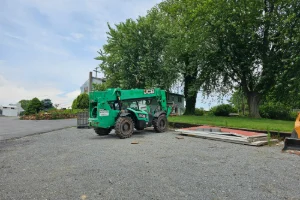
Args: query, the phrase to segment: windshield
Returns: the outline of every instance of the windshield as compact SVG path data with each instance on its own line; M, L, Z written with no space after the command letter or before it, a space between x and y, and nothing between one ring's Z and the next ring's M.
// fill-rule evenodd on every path
M131 109L147 111L147 105L145 100L131 101L133 100L129 101L129 100L127 101L122 101L122 103L121 108L124 109L131 108ZM116 110L120 110L119 104L116 102L111 102L110 105L112 109Z

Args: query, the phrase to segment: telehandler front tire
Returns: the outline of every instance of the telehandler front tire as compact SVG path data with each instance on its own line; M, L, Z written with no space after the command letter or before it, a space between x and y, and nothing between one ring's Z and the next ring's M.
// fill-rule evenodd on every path
M119 117L117 121L116 120L115 131L116 135L121 139L130 138L132 136L134 129L134 125L133 120L129 117Z
M166 131L168 127L168 123L166 115L163 114L161 115L157 118L154 118L153 121L154 130L159 133L164 132Z
M94 129L97 135L98 134L99 136L108 135L111 131L110 127L109 129L103 128L94 128Z

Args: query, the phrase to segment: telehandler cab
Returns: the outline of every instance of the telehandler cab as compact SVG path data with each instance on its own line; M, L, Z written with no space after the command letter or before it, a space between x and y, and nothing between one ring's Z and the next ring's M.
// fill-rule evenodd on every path
M122 139L131 137L135 127L138 130L143 130L144 128L153 126L156 132L164 132L167 128L168 123L167 119L172 111L172 106L167 105L166 92L158 88L152 89L141 89L123 90L119 88L112 88L105 91L93 91L89 93L89 125L94 128L95 132L99 135L107 135L114 129L117 136Z

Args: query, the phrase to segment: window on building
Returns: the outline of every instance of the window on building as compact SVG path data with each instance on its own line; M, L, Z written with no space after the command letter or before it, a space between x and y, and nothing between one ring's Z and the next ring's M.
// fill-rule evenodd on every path
M178 102L181 103L182 101L182 97L178 97Z
M172 101L176 100L175 99L173 95L172 97Z
M11 109L16 109L12 107L11 107Z

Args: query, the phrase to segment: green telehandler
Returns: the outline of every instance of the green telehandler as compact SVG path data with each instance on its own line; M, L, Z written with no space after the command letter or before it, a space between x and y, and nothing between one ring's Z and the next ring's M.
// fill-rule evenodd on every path
M166 92L158 88L152 89L139 89L123 90L119 88L113 88L102 91L93 91L89 93L89 126L93 127L95 131L98 135L107 135L114 129L117 136L122 139L131 137L133 133L134 129L143 130L144 128L153 126L156 132L162 132L166 131L168 123L167 119L172 111L172 105L167 105Z

